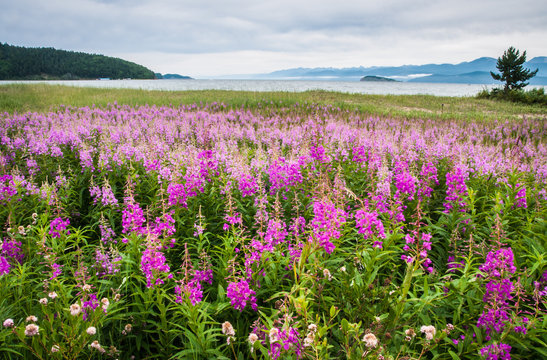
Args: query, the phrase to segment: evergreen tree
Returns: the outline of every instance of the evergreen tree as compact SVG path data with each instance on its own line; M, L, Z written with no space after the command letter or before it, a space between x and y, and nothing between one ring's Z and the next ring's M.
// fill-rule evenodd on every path
M523 67L524 62L526 62L526 50L520 55L518 50L511 46L508 50L504 51L504 55L498 58L496 66L500 73L498 74L491 72L491 76L496 80L505 82L504 89L504 93L514 89L521 89L527 85L526 81L533 77L537 74L538 70L532 71Z

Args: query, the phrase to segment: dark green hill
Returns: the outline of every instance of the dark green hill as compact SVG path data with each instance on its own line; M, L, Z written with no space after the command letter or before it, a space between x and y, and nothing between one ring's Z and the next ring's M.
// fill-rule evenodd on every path
M121 79L127 78L138 79L154 79L155 75L152 71L143 66L117 58L79 52L59 50L52 48L29 48L9 45L0 43L0 80L18 80L23 79L27 80L48 79L96 79L100 78Z

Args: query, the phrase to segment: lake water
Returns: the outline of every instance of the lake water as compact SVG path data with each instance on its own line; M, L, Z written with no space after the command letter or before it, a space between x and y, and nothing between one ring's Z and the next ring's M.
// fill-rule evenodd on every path
M491 89L495 85L433 83L387 82L332 81L308 80L222 80L211 79L203 80L88 80L66 81L0 81L0 85L11 83L44 83L83 87L110 88L125 88L151 90L181 91L188 90L207 90L211 89L226 90L255 91L261 92L270 91L302 92L309 90L323 90L347 93L370 94L378 94L383 95L387 94L400 95L423 94L442 96L452 96L456 97L473 96L485 88Z

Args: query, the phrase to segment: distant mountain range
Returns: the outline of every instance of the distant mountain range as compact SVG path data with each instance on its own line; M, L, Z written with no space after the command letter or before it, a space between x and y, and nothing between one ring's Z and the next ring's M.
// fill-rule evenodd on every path
M374 67L328 68L298 68L276 71L266 74L253 75L252 78L263 79L326 80L353 80L357 81L366 76L382 77L401 81L416 82L443 83L488 84L501 84L490 76L490 71L497 73L496 65L497 59L489 57L482 57L469 62L462 62L458 64L437 64L415 65L406 65L395 67L386 67L378 66ZM537 75L528 82L532 85L547 85L547 57L535 57L523 65L532 70L539 69Z

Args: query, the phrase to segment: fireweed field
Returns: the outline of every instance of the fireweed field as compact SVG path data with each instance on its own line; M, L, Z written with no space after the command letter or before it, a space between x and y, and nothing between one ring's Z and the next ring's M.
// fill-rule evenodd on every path
M0 356L4 358L81 359L343 359L537 359L547 357L547 222L547 122L543 119L484 121L377 118L325 105L296 104L275 106L266 102L253 107L234 108L216 103L172 107L111 105L102 107L64 108L50 112L5 113L0 115L0 206L1 235L0 270Z

